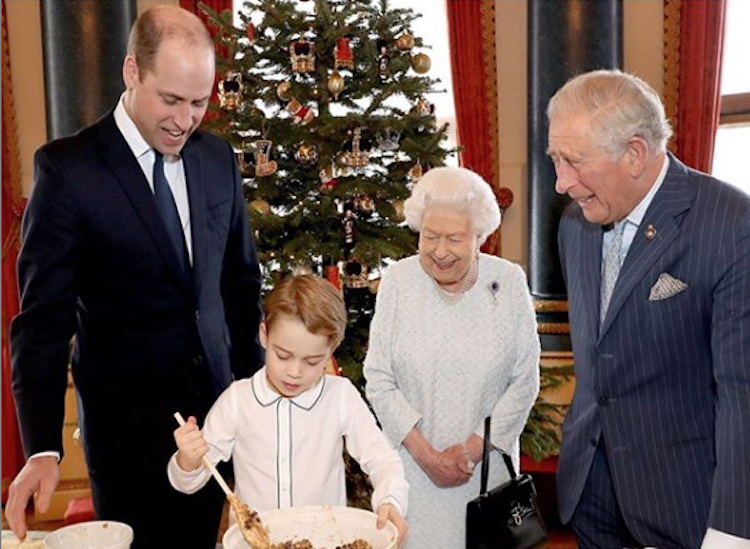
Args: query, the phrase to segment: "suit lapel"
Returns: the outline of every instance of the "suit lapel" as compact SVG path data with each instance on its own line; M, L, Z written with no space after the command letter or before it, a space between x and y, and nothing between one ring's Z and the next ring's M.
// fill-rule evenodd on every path
M152 192L150 187L137 160L116 125L113 114L111 113L102 119L99 128L99 141L104 159L116 179L129 199L132 206L144 225L163 259L167 264L169 269L180 285L189 290L191 286L189 278L182 272L176 253L169 240Z
M191 220L191 229L193 260L193 278L196 294L200 296L201 270L206 260L206 245L207 232L206 213L207 209L204 185L200 182L206 180L203 176L199 151L189 140L182 152L188 195Z
M601 330L601 336L603 336L636 286L650 270L659 257L663 255L670 245L680 234L680 215L691 208L696 190L688 185L687 172L683 164L670 154L669 159L670 164L664 181L648 209L639 227L626 257L613 292L607 316ZM646 236L646 231L651 226L656 233L650 238Z
M581 240L581 283L583 288L591 288L596 290L583 292L581 296L584 304L585 317L588 323L587 329L595 338L599 331L599 318L601 274L602 248L603 231L601 226L586 222L581 213L583 222Z

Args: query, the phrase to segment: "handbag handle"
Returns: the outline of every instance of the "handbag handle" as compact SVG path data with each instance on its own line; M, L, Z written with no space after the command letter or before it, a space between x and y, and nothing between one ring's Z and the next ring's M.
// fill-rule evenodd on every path
M490 430L491 416L486 416L484 423L484 431L483 452L481 473L480 496L487 494L487 488L489 469L490 435ZM501 449L498 449L502 456L511 479L515 480L517 476L511 459L509 455Z

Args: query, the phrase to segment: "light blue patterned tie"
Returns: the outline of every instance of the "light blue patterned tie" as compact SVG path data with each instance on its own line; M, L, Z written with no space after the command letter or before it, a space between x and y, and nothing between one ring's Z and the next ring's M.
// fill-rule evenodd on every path
M181 222L174 198L164 172L164 162L162 154L155 150L155 160L153 170L153 182L155 199L165 225L170 240L179 260L181 269L184 273L189 271L189 262L185 240Z
M614 288L623 262L622 249L623 234L627 221L625 220L615 224L613 231L613 237L608 250L607 254L604 258L603 263L601 286L600 325L604 322Z

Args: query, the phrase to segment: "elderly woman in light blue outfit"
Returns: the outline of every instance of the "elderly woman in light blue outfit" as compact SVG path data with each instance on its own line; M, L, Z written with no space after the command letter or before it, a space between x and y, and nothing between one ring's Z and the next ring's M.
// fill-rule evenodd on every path
M479 252L480 246L499 226L500 212L490 186L474 172L461 168L443 167L430 170L419 180L404 207L407 224L419 233L419 253L389 266L380 283L365 365L366 392L387 436L401 454L410 486L410 529L406 548L464 549L466 503L479 494L479 472L474 470L482 455L484 417L492 415L491 445L510 454L518 468L519 438L539 390L539 344L534 313L524 272L517 264ZM506 481L508 476L500 456L495 450L490 461L490 487Z

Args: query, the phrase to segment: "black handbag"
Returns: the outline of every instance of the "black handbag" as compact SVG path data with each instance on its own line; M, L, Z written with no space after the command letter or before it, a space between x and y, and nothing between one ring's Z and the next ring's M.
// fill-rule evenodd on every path
M490 417L486 417L485 422L484 447L481 474L481 487L479 497L467 503L466 534L466 549L531 549L546 539L547 533L537 504L536 491L532 478L529 474L516 475L510 456L501 450L504 461L511 478L507 483L487 492L487 480L489 468L490 428Z

